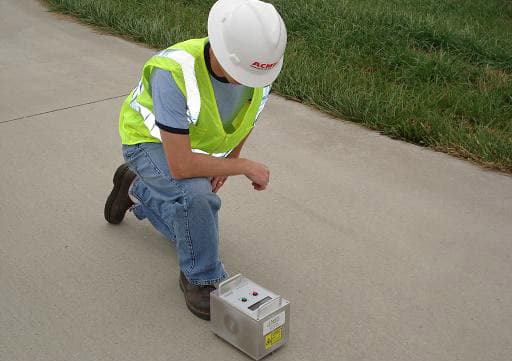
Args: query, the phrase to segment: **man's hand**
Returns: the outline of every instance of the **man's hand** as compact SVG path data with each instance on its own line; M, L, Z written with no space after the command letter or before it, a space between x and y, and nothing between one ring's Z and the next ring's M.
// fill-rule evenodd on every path
M267 187L269 182L270 172L268 168L263 164L252 161L251 160L249 165L248 170L245 174L252 182L254 189L259 191L263 190Z
M217 176L212 178L211 177L212 192L216 193L224 184L228 177L226 176Z
M263 164L252 161L250 161L249 170L246 175L252 182L253 189L260 191L265 190L268 185L269 181L270 172L268 168ZM225 183L228 177L226 176L217 176L211 178L212 191L216 194Z

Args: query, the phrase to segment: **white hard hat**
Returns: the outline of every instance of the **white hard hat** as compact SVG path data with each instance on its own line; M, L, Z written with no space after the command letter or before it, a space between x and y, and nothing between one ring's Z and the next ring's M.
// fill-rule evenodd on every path
M208 19L208 34L212 49L220 64L227 73L239 83L251 87L263 87L273 82L281 71L286 44L286 29L283 20L273 5L257 0L219 0L211 8Z

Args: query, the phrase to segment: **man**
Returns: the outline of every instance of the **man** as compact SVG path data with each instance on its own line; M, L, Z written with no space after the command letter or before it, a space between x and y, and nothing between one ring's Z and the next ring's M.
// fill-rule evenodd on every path
M239 156L243 146L267 100L271 84L277 77L282 67L286 41L286 29L281 17L272 5L256 0L219 0L213 6L208 17L208 38L191 40L176 44L152 57L144 66L141 81L123 103L119 127L125 162L116 171L113 179L114 187L105 204L105 219L115 225L121 222L127 210L131 209L138 219L147 218L155 228L176 245L180 269L179 284L184 293L186 304L192 313L204 319L210 319L209 297L214 285L227 277L219 256L218 213L221 203L217 193L229 176L245 175L256 190L265 190L269 181L269 170L265 165Z

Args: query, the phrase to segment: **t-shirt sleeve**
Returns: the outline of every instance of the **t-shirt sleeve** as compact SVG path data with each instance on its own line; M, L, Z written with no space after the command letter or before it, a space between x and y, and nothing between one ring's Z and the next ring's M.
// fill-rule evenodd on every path
M157 68L152 71L150 82L153 105L156 124L159 128L172 133L181 134L189 134L189 122L187 116L187 106L185 97L179 88L169 71Z

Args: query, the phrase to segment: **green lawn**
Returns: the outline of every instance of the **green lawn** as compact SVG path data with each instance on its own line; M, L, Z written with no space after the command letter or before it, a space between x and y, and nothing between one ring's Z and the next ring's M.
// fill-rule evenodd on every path
M274 0L285 21L289 35L285 66L274 87L277 92L315 106L332 114L361 123L390 136L472 159L487 166L512 173L512 1L506 0ZM206 36L206 21L209 8L214 1L197 0L47 0L56 10L74 15L117 34L124 34L157 48L163 48L184 39Z

